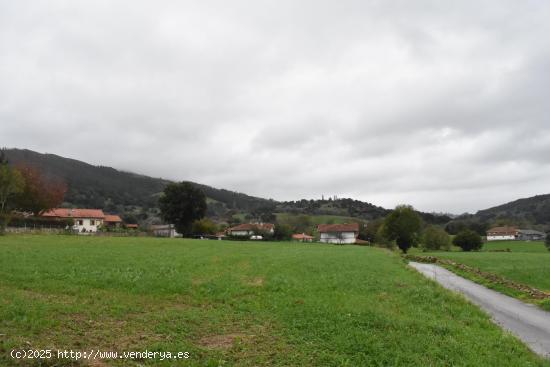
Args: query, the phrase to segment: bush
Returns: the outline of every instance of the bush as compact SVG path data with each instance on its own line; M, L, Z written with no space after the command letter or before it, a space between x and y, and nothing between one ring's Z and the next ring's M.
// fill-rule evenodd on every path
M480 235L472 230L467 229L458 233L454 239L453 244L459 247L464 251L472 251L472 250L476 251L482 249L482 239Z
M550 232L548 232L546 237L545 244L548 250L550 251Z
M435 226L428 226L424 231L422 239L422 245L423 249L428 250L450 250L451 242L450 237L445 230Z

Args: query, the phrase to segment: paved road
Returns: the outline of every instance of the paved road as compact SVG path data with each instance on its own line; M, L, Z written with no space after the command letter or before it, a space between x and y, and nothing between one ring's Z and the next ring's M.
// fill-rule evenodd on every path
M533 305L527 304L458 276L451 272L437 265L409 262L410 265L429 278L434 279L447 289L460 292L469 300L480 307L491 315L494 322L518 337L536 353L546 358L550 358L550 313L542 310Z

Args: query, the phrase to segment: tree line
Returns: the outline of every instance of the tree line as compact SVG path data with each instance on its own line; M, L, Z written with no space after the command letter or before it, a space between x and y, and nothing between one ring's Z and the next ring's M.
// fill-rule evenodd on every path
M6 228L15 213L25 213L33 216L38 217L48 210L57 207L63 202L64 196L67 191L67 185L62 181L56 178L46 175L39 168L28 165L21 165L13 166L9 165L3 150L0 150L0 234L4 233Z

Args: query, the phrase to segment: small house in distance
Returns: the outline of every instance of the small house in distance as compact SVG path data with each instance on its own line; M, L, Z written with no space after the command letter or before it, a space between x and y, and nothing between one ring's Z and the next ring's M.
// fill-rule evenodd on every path
M160 225L152 225L150 226L150 230L154 236L159 237L167 237L171 238L182 237L182 235L176 231L175 226L172 224L162 224Z
M230 236L245 237L249 237L252 239L262 239L262 233L266 233L273 234L274 232L274 224L268 223L245 223L230 228L226 231Z
M357 237L359 233L359 223L352 223L350 224L324 224L318 225L318 231L320 235L320 242L326 243L343 244L352 244L356 242Z
M80 233L93 233L97 232L99 226L103 225L106 216L101 209L80 209L60 208L56 208L48 211L41 215L44 217L66 219L73 219L74 221L73 230L77 231Z
M546 239L546 233L540 231L529 229L521 229L517 232L519 232L517 239L519 240L526 241L542 241Z
M496 227L492 228L487 231L487 241L511 240L517 239L519 232L516 227L503 226L501 227Z
M116 215L106 214L104 220L104 225L107 227L112 227L116 228L120 227L123 221L122 220L120 217L121 216Z
M299 234L294 234L292 235L292 239L293 241L304 242L313 242L314 237L304 234L306 233L303 233Z

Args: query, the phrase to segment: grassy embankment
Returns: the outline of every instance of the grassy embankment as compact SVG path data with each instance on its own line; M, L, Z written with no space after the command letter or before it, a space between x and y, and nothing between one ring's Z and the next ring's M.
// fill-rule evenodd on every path
M258 365L293 366L549 366L548 362L538 358L517 340L494 325L484 313L458 296L441 288L406 266L400 257L387 251L367 247L284 243L261 243L142 238L106 238L59 236L0 236L0 365L39 365L37 360L15 362L7 355L12 348L94 349L111 350L189 351L191 358L183 363L157 360L95 362L95 366L118 365L254 366ZM55 366L68 366L70 362L61 360Z
M433 256L443 259L448 259L504 278L522 284L550 293L550 253L542 242L504 241L485 243L482 251L476 252L458 252L460 251L417 253L424 256ZM455 269L451 269L471 279L512 296L536 303L550 311L550 300L540 300L530 299L529 295L511 288Z

